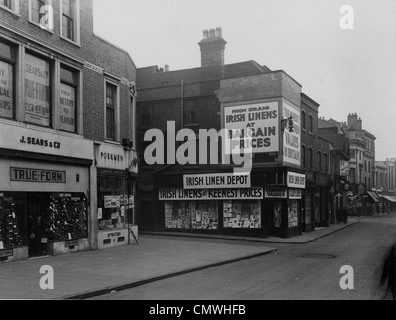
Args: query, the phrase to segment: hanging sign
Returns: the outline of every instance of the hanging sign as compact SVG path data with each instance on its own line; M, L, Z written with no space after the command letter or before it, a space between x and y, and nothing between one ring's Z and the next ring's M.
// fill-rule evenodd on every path
M349 162L347 161L340 161L340 176L349 176Z

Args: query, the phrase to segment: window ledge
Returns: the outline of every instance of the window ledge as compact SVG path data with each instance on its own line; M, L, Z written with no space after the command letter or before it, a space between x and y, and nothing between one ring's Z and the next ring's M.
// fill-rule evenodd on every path
M121 143L116 141L108 140L104 139L106 140L103 142L114 145L121 146Z
M81 48L81 46L79 42L76 42L66 37L61 35L60 37L61 39L70 43L80 48Z
M29 23L36 26L37 27L38 27L42 30L52 34L54 34L54 31L50 29L44 28L43 26L36 22L32 20L29 20Z
M0 8L8 12L13 14L14 15L18 17L22 17L21 16L19 13L19 12L14 11L14 10L2 5L0 5Z

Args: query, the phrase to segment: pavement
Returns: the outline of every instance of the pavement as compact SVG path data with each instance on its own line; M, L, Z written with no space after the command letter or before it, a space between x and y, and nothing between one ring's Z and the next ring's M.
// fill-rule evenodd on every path
M279 243L298 244L308 243L334 233L359 222L363 218L350 218L347 224L338 224L296 237L290 239L270 238L263 239L259 238L229 237L230 236L165 233L139 234L139 244L135 243L125 246L95 251L83 252L53 257L47 257L7 263L0 263L0 300L41 300L84 299L132 288L156 281L235 262L245 260L272 253L277 250L271 244ZM40 288L40 280L47 274L39 272L42 266L52 266L54 277L54 288L45 290Z

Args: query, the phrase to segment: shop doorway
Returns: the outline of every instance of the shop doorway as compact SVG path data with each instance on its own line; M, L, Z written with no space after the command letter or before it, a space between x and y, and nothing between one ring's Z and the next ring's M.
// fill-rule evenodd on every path
M41 193L43 194L31 193L26 194L26 207L27 229L28 250L29 254L29 258L45 256L48 254L47 249L47 244L43 236L43 229L46 217L48 215L48 211L50 203L50 199L49 194Z

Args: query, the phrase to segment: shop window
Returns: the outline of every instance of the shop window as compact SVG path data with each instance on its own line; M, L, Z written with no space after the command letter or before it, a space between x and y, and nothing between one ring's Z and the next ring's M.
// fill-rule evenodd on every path
M5 8L5 9L13 12L19 14L19 0L0 0L0 8Z
M59 97L60 95L59 112L59 130L75 133L77 132L77 113L78 109L77 96L79 80L79 72L62 65L60 75L61 73L61 79Z
M98 175L98 229L104 231L115 230L119 230L127 228L127 226L133 222L132 210L134 205L134 201L133 192L130 185L128 189L127 178L123 176L118 176ZM127 192L129 188L130 192Z
M189 229L214 230L218 229L218 201L167 201L165 204L165 227L169 229Z
M50 62L37 56L27 53L25 57L25 108L24 121L33 124L45 127L51 127L51 117L52 113L51 106L51 67Z
M298 201L296 200L289 200L288 203L288 226L289 228L293 228L298 227Z
M15 113L15 72L16 50L13 46L0 42L0 117L10 119L14 119Z
M119 108L118 99L118 87L110 83L106 82L106 107L105 114L106 124L105 122L106 130L106 140L117 141L118 137L117 136L117 128L118 106Z
M277 228L281 228L282 226L282 201L276 201L274 202L273 215L273 227Z
M79 31L79 0L62 0L62 37L63 37L75 43L79 43L80 32Z
M259 229L261 228L261 201L225 201L223 206L224 210L223 217L224 221L223 227L226 228Z

